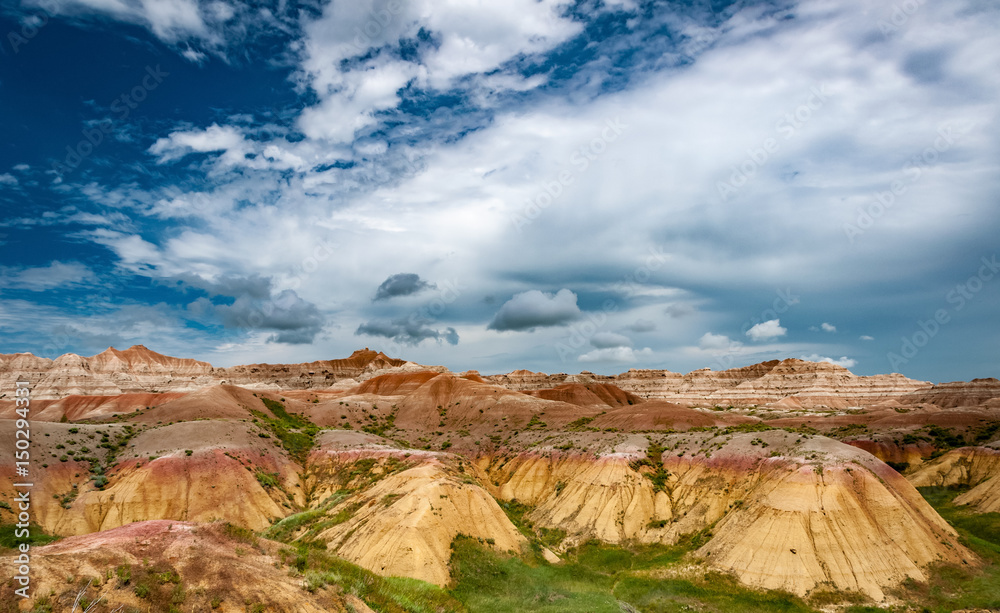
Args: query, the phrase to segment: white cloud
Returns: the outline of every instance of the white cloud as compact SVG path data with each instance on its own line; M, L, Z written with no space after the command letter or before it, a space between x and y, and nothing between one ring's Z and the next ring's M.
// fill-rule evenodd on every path
M306 25L302 51L300 80L320 97L320 103L305 110L299 118L299 126L309 137L337 142L350 142L358 131L376 123L375 112L395 107L400 102L397 91L411 81L433 89L447 89L457 78L488 73L515 56L543 51L563 41L580 30L580 25L561 16L567 0L519 0L490 4L463 2L443 4L429 0L395 3L368 0L355 2L333 2L326 5L322 17ZM391 58L378 51L385 46L393 46L403 39L414 40L421 29L435 37L436 44L424 46L418 57L402 60ZM526 80L514 75L493 74L483 79L484 95L504 89L519 91L540 85L545 81L537 76ZM341 60L363 56L370 52L372 56L358 65L342 69Z
M221 151L227 156L238 159L246 153L247 147L242 134L235 127L214 124L203 130L175 131L167 137L160 138L149 147L149 152L158 157L158 163L164 163L179 159L191 153L199 153Z
M820 326L823 331L830 333L834 333L838 330L837 329L834 325L824 322Z
M859 337L859 339L865 341L873 341L874 339L874 337L867 335L863 335Z
M9 173L0 174L0 185L17 186L19 182L18 179Z
M843 356L836 360L829 357L821 356L818 354L812 354L808 356L801 356L801 359L805 361L816 362L823 362L841 366L845 368L851 368L858 364L856 360Z
M596 349L582 355L577 359L582 362L635 363L639 358L650 357L653 353L649 347L638 350L628 347L611 347L609 348Z
M48 266L40 267L0 267L0 286L12 289L25 289L37 292L47 291L60 287L66 287L88 283L96 281L96 275L84 264L77 262L67 262L53 261Z
M727 335L719 335L707 332L699 339L699 347L706 350L726 350L735 347L741 346L741 344L731 340Z
M779 319L774 319L754 325L745 334L752 340L756 341L774 339L786 335L788 329L781 327Z
M136 25L148 30L161 41L177 48L181 56L196 63L204 61L205 55L194 46L224 58L229 49L237 49L241 55L245 50L238 48L249 39L260 33L272 34L276 31L291 32L298 17L298 6L294 3L269 3L268 7L256 2L234 0L224 2L213 0L25 0L21 5L29 11L37 7L52 15L85 23L99 17Z
M997 111L1000 47L993 14L962 15L966 3L925 4L898 35L887 39L875 29L878 11L862 16L859 3L838 5L808 1L799 4L803 17L778 23L747 10L711 33L714 47L680 71L650 72L614 93L605 93L600 75L580 74L594 85L567 85L568 94L497 110L489 122L456 141L403 144L386 134L337 149L325 140L348 140L373 126L373 111L398 104L398 83L456 82L454 74L496 61L502 54L481 53L464 65L426 49L410 63L382 50L346 66L338 61L399 40L434 20L429 12L448 10L446 4L410 9L357 51L354 31L372 19L368 3L331 2L320 20L306 24L300 51L300 87L315 92L319 101L299 119L310 123L306 139L293 145L278 137L265 142L247 126L213 126L231 137L224 148L209 149L208 129L183 129L156 142L157 156L174 161L199 150L240 167L203 192L157 190L141 200L143 213L183 222L197 210L201 229L160 236L134 231L100 237L129 268L165 275L192 269L207 278L227 270L269 273L282 283L300 282L297 272L325 239L336 243L336 253L303 282L299 293L325 310L335 310L346 334L375 316L361 312L379 281L399 271L398 253L430 279L459 278L470 303L488 294L503 299L535 288L557 288L550 279L574 279L572 287L583 293L583 275L630 275L646 261L652 236L671 254L670 273L655 269L640 285L645 307L622 301L618 331L641 316L659 323L661 329L640 339L660 351L685 342L677 330L717 329L716 313L732 320L734 309L707 300L722 288L772 289L800 282L820 303L823 297L874 304L855 289L888 279L919 279L926 259L913 254L969 233L968 219L994 219L995 186L980 177L995 176ZM905 204L889 210L855 246L840 231L878 191L902 177L903 162L933 144L940 125L959 116L979 125L920 177L919 189L908 190ZM459 300L435 329L455 324L463 336L454 356L527 355L510 337L481 330L494 312L474 311ZM945 66L962 74L962 84L930 89L906 73L907 59L931 41L955 52ZM781 145L733 200L721 206L701 206L717 199L716 184L768 137ZM521 234L513 233L511 219L565 170L574 180ZM829 99L789 140L776 130L776 122L807 100L811 88L825 83ZM583 169L572 160L617 116L628 129ZM704 350L742 346L725 336L708 333L684 359L704 361ZM524 84L500 71L468 79L487 89L516 89ZM328 152L333 159L374 158L370 166L309 171ZM242 170L246 167L269 170L281 164L300 170L282 182ZM698 310L660 295L667 281L688 291ZM417 162L411 169L385 165L401 148ZM779 348L752 345L747 359L769 359ZM774 330L756 329L765 340L786 334L776 318ZM737 322L769 305L763 302L735 314ZM882 252L896 254L874 266L862 266ZM483 34L470 45L499 48ZM738 36L740 31L767 31L767 36ZM950 194L950 209L941 209L942 194ZM540 38L551 47L562 35ZM461 308L462 322L446 319ZM236 212L235 202L256 203ZM433 120L448 122L445 108ZM548 5L529 5L533 15ZM661 160L651 173L649 159Z

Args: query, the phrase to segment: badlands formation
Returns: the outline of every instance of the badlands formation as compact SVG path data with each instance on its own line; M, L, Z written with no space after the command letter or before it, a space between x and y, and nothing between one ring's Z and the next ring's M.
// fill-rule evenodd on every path
M365 349L343 359L286 365L260 364L221 368L136 347L85 357L69 354L50 360L26 354L0 355L0 443L15 448L15 381L28 381L32 397L33 523L59 541L32 548L36 596L19 610L71 610L76 595L103 600L103 610L474 611L455 575L461 542L504 560L519 556L536 566L573 564L585 547L684 552L681 564L644 571L643 581L718 574L749 590L778 590L804 602L902 603L908 586L930 585L941 567L979 575L993 567L915 488L953 488L962 513L1000 513L1000 380L988 379L934 385L897 375L860 377L839 366L788 359L724 371L631 370L621 375L513 373L485 376L416 364ZM14 524L13 463L6 462L0 492L0 521ZM610 601L622 610L647 610L616 593Z

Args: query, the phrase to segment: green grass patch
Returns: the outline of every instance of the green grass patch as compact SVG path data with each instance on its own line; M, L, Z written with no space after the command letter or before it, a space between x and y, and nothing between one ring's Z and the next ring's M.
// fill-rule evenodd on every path
M529 611L564 612L621 613L620 608L612 595L613 579L610 575L594 572L584 567L555 566L542 563L533 566L518 557L499 555L473 538L459 536L452 544L451 568L456 587L450 591L473 612L518 613Z
M590 541L564 553L562 564L550 565L532 552L522 556L512 556L497 553L476 539L460 536L452 544L451 568L454 585L451 592L473 612L526 612L567 613L576 611L619 613L627 610L622 603L644 613L667 611L711 611L812 612L811 608L799 598L783 592L759 592L739 586L734 579L713 572L695 580L650 578L648 571L678 564L691 548L681 546L643 545L626 548Z
M463 613L468 610L460 602L443 590L431 584L413 579L380 576L321 550L302 546L295 551L285 550L286 563L291 562L304 576L307 591L315 592L328 586L337 586L338 590L355 594L370 607L382 613Z
M654 491L667 491L666 483L670 473L664 469L663 465L662 454L666 449L658 443L650 439L648 445L645 458L634 461L630 464L631 468L647 477L653 484ZM646 467L650 470L641 470Z
M565 531L557 529L550 529L534 525L527 516L534 508L513 499L512 501L497 501L500 506L514 525L529 541L536 551L540 551L542 546L551 548L557 546L566 536Z
M964 609L1000 609L1000 513L977 513L967 507L953 504L954 498L965 490L940 487L925 487L918 489L923 496L945 520L949 522L960 534L962 542L982 559L983 565L978 568L972 565L934 565L927 574L929 578L927 582L906 581L896 595L919 610L935 613L941 613Z
M751 590L741 586L728 576L711 572L699 581L683 579L657 579L633 576L625 576L615 585L614 594L617 599L628 603L644 613L668 613L685 611L754 612L768 612L807 613L813 610L800 599L791 594L775 591L762 592Z
M321 429L302 415L288 413L283 403L266 398L261 398L262 403L275 417L269 417L261 411L251 410L251 412L258 422L262 423L274 436L280 440L282 445L292 458L300 464L305 464L309 453L314 445L314 438Z
M17 535L20 530L15 524L0 524L0 547L8 549L17 549L20 544L26 543L32 546L41 546L55 541L62 537L46 534L41 527L35 524L29 524L28 531L28 535L19 537Z

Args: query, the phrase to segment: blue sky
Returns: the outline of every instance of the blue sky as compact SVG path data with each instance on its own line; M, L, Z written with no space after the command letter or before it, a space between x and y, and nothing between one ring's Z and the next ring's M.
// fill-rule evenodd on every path
M618 2L510 0L503 2L205 2L197 0L32 0L2 4L0 36L0 353L27 351L47 357L137 345L222 365L336 358L364 345L416 361L490 373L522 368L552 372L620 372L629 368L720 369L785 357L835 361L860 374L897 372L934 382L1000 375L1000 154L1000 8L981 1Z

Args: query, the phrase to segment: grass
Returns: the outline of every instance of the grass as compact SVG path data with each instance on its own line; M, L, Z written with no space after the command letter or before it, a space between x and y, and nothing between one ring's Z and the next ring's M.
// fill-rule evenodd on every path
M662 579L649 576L649 571L677 564L691 548L682 546L643 545L626 548L590 541L566 553L562 564L550 565L532 552L521 557L498 554L475 539L460 535L452 544L451 566L454 583L451 593L465 604L471 612L525 612L566 613L579 611L617 613L623 612L622 602L644 613L682 611L745 611L803 613L813 611L802 600L783 592L759 592L742 587L725 575L711 573L697 579Z
M667 491L666 483L670 475L670 473L664 469L663 464L662 455L665 450L663 446L649 438L646 456L631 463L632 469L641 472L652 482L654 491ZM644 466L651 470L645 471L641 471Z
M382 577L349 562L320 550L303 545L296 550L286 550L282 553L287 563L291 562L304 576L307 591L314 592L328 586L337 586L338 590L355 594L373 609L382 613L463 613L468 610L460 602L443 590L431 584L419 580L393 577Z
M459 536L452 544L451 569L456 586L451 593L473 612L519 613L525 611L566 612L586 611L596 613L620 613L620 609L611 593L613 581L611 576L582 567L556 566L537 562L533 567L519 557L499 555L473 538Z
M21 543L26 543L32 546L40 546L50 543L59 539L59 536L49 535L44 532L41 527L35 524L30 524L28 529L29 531L27 538L19 538L16 536L18 529L15 524L0 524L0 547L7 549L17 549Z
M269 417L261 411L251 410L255 418L270 430L275 437L280 440L282 445L292 458L300 464L305 464L309 453L314 445L314 439L320 428L301 415L288 413L283 403L262 397L261 401L274 417Z
M967 507L953 504L954 498L964 490L940 487L919 488L920 492L939 514L957 530L963 543L983 559L983 565L980 569L969 566L937 565L928 572L929 579L926 583L909 580L898 590L897 596L919 610L935 613L942 613L962 609L1000 609L1000 513L976 513Z
M755 612L800 612L807 613L813 610L800 599L790 594L777 591L760 592L747 589L726 575L709 573L700 582L684 579L656 579L632 576L625 577L616 585L615 596L639 609L644 613L661 613L686 611Z

